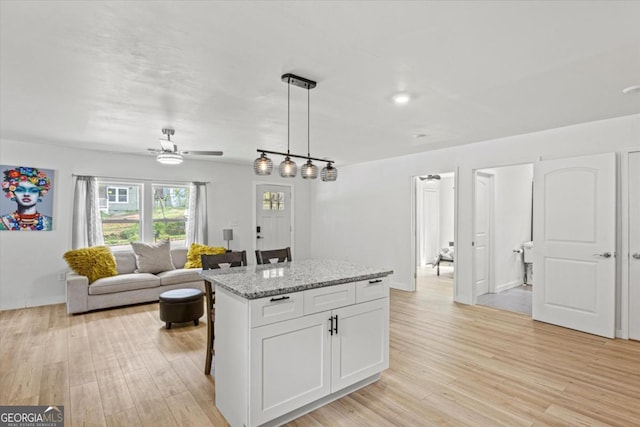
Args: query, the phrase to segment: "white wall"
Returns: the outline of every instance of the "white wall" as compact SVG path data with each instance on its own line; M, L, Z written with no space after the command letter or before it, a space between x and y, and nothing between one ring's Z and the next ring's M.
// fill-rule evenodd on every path
M411 289L414 272L411 268L411 179L427 170L458 171L456 195L458 202L458 234L456 244L456 277L460 284L456 300L467 303L472 303L471 285L472 277L472 182L474 169L536 162L541 157L546 159L584 155L622 150L640 144L640 114L628 116L477 143L469 145L342 167L338 164L339 178L335 183L315 183L313 207L312 256L330 256L348 259L370 265L378 265L393 269L392 285L399 289Z
M522 254L513 253L513 249L521 249L524 242L531 240L531 219L533 168L532 164L522 165L489 169L494 176L494 203L493 210L494 214L493 235L493 262L494 282L496 291L500 292L523 283L524 268Z
M222 239L222 228L234 228L233 250L246 249L249 262L254 263L253 251L255 235L252 222L253 214L253 181L272 181L276 183L294 183L295 209L294 227L295 239L293 244L296 259L308 258L310 237L309 188L310 184L299 179L287 181L279 177L255 177L251 165L237 165L201 160L187 160L181 166L171 167L158 164L152 156L117 154L87 150L68 149L45 144L37 144L5 140L0 140L0 164L19 165L55 169L54 194L54 229L50 232L0 232L0 310L65 302L64 281L59 279L60 274L68 270L62 254L71 248L71 210L73 198L73 174L142 179L175 180L181 182L208 181L209 244L227 246Z

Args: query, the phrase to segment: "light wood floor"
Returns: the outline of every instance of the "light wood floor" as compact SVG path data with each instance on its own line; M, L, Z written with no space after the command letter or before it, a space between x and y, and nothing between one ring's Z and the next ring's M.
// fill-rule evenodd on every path
M532 321L528 316L489 308L458 305L451 302L451 280L436 277L422 280L417 293L391 292L391 337L390 366L380 381L289 423L293 426L403 426L456 425L489 426L505 425L640 426L640 342L606 339ZM64 404L67 426L138 425L225 426L225 421L214 406L214 378L203 374L206 334L205 323L165 330L158 318L157 303L68 317L64 305L0 312L0 404Z

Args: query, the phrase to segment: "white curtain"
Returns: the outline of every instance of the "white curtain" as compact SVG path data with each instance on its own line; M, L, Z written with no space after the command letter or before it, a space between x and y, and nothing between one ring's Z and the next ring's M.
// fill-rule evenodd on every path
M72 247L74 249L100 245L104 244L99 206L98 183L97 178L89 176L77 176L75 186L73 210Z
M187 229L186 244L188 248L193 243L207 244L208 240L207 213L207 194L206 183L197 182L193 182L190 188L189 215L187 222Z

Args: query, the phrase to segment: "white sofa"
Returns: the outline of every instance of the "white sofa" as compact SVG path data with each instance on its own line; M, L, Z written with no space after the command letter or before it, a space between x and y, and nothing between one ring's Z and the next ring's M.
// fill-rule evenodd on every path
M147 273L135 273L136 265L135 253L131 250L113 252L119 275L99 279L90 284L87 277L73 272L67 273L66 282L66 290L67 310L68 314L82 313L93 310L145 302L158 301L160 294L168 290L180 288L196 288L204 291L204 282L200 274L201 268L184 269L187 257L187 248L182 248L171 249L172 260L176 269L153 274Z

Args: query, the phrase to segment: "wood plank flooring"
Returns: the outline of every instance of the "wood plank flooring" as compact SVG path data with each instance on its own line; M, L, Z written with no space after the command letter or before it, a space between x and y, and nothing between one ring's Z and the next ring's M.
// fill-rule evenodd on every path
M457 305L451 301L451 279L435 276L420 280L418 293L391 291L390 367L378 382L291 422L289 426L534 426L640 426L640 342L607 339L532 321L528 316L485 307ZM66 426L227 426L214 404L215 377L203 375L206 340L206 322L166 330L159 319L157 303L71 316L66 315L64 304L0 312L0 405L57 404L65 406Z

